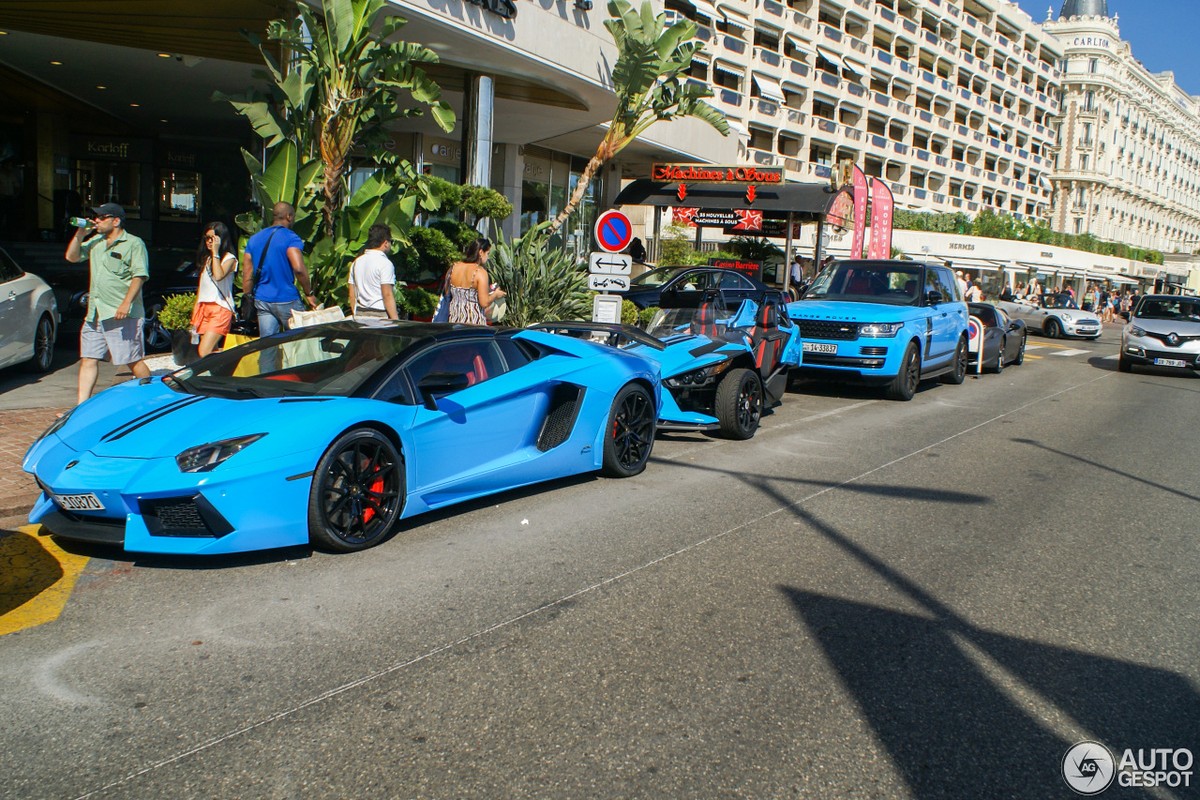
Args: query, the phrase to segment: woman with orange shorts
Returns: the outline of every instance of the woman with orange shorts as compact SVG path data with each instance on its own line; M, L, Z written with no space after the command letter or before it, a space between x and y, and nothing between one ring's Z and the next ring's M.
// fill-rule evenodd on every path
M214 350L218 342L230 329L233 320L234 308L232 296L234 275L237 261L232 240L227 226L220 221L210 223L205 230L197 253L196 262L201 271L192 321L193 331L199 335L198 353L200 357L206 356Z

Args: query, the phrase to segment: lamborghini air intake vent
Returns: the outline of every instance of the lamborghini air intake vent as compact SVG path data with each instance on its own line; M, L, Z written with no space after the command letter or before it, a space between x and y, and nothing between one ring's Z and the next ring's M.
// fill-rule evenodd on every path
M583 397L583 391L581 387L569 384L559 384L553 391L545 419L537 441L537 448L543 452L551 450L566 441L572 432Z

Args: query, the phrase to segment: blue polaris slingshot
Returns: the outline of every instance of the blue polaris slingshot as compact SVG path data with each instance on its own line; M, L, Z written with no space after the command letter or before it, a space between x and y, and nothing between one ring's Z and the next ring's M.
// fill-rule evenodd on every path
M664 388L658 426L661 431L713 431L728 439L750 439L757 430L764 410L780 402L785 392L789 367L798 366L802 357L799 329L783 312L774 295L766 295L758 302L743 299L732 313L726 307L721 291L683 291L662 293L662 306L645 331L630 326L583 322L552 322L535 326L545 330L590 339L657 362Z
M43 493L28 517L60 537L119 544L132 553L221 554L311 543L333 551L354 551L376 545L416 514L505 490L592 470L619 478L640 474L651 455L661 388L656 364L634 354L546 332L418 323L364 323L345 321L295 330L215 354L173 374L123 384L102 392L57 421L27 452L23 468L35 475Z

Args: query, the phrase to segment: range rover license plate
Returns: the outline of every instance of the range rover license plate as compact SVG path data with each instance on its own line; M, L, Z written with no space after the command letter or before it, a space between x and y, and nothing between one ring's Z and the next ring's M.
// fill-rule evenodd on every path
M55 500L62 508L73 511L88 510L104 510L104 506L93 492L84 494L60 495L54 495Z
M837 346L832 344L809 342L805 341L802 346L803 352L808 352L828 354L836 354L837 350Z
M1179 359L1155 358L1153 363L1157 366L1176 367L1187 367L1189 362Z

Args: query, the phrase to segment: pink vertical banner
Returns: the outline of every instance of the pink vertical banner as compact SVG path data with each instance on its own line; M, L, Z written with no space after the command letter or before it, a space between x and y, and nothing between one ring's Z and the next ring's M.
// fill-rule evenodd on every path
M866 177L856 163L853 167L853 176L852 180L854 204L854 227L849 258L854 259L862 258L866 231L865 227L868 198L868 187Z
M872 220L868 259L890 259L892 240L894 198L886 183L878 178L872 178L871 187Z

